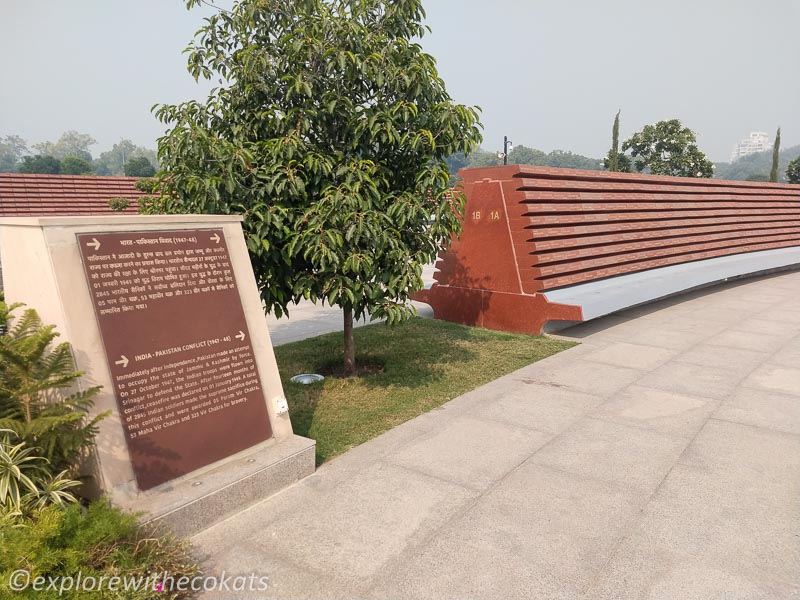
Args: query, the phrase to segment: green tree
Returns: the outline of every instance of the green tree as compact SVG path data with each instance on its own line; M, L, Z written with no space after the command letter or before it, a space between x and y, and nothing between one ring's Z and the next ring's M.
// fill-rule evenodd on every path
M455 153L448 156L445 160L450 174L449 183L451 187L456 185L459 180L458 173L460 169L468 167L469 163L469 159L467 155L463 153Z
M621 109L616 113L612 130L612 145L603 163L604 168L611 172L630 172L632 166L630 158L619 150L619 126Z
M154 167L146 157L140 156L135 156L126 162L124 169L124 174L127 176L142 177L152 177L155 175L156 171Z
M788 165L786 169L786 178L789 183L796 184L800 184L800 156L791 161Z
M567 151L557 149L552 151L546 155L542 162L542 166L548 166L562 168L566 168L590 170L600 170L602 167L602 161L592 158L587 157Z
M82 175L90 175L95 174L91 164L82 158L72 156L68 156L61 160L61 171L63 174Z
M779 162L780 154L781 132L780 126L778 127L774 143L772 157L772 164L770 174L769 181L774 183L778 182Z
M34 156L24 156L17 169L19 173L32 174L57 174L61 173L61 164L59 160L51 156L41 155Z
M0 139L0 173L5 172L12 172L16 171L18 164L29 151L27 147L27 143L20 136L14 135L9 135Z
M599 170L603 168L602 161L563 150L554 150L548 153L537 149L518 144L509 152L508 161L510 165L517 164L522 165L545 166L591 170ZM502 158L495 152L487 151L481 148L477 148L467 156L462 153L457 153L446 158L452 174L454 168L475 168L502 165ZM628 160L624 155L620 154L621 161Z
M612 129L612 145L608 155L607 164L607 169L612 172L620 172L619 147L619 129L621 109L616 113Z
M126 139L122 139L109 150L100 154L93 163L96 173L103 175L123 175L127 162L134 157L144 157L153 165L158 169L158 163L155 151L134 144L131 140Z
M491 152L478 148L469 154L468 167L471 168L502 165L502 158L495 152Z
M205 101L159 106L155 115L172 128L159 141L159 157L166 174L162 190L183 212L242 213L247 243L265 306L281 315L291 302L309 298L342 307L344 315L344 365L347 375L356 370L352 322L368 313L391 324L415 314L408 295L422 287L421 271L461 228L464 197L450 191L446 157L457 152L470 153L481 139L477 110L453 103L430 55L425 54L417 41L427 32L421 0L306 0L280 3L240 0L230 9L210 16L189 48L189 71L194 77L224 81ZM198 6L202 0L187 0L187 7Z
M69 156L81 158L88 162L92 162L92 156L89 150L89 146L96 144L96 141L91 135L78 132L74 130L69 130L62 134L57 142L45 142L33 145L39 154L52 156L58 159L62 159Z
M617 163L617 167L616 172L630 173L632 170L632 162L629 156L621 152L616 155ZM603 158L602 164L605 169L611 171L610 167L611 155L612 151L610 149L604 160Z
M509 153L508 162L510 164L542 165L546 162L547 154L540 150L532 148L519 144L512 149Z
M696 145L696 134L688 128L684 127L678 119L673 119L646 126L623 143L623 151L630 151L636 171L642 172L647 168L651 174L690 177L712 177L714 165Z

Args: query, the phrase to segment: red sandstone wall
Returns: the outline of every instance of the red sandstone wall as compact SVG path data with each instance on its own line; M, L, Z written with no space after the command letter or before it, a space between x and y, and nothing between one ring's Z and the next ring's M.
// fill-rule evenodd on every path
M520 296L515 310L535 309L531 297L537 297L536 311L552 312L533 321L575 317L575 307L546 306L539 292L638 271L726 255L800 245L800 186L795 185L627 174L515 165L461 170L467 202L463 234L439 260L435 287L417 297L433 304L438 317L459 322L490 327L489 322L508 322L511 317L497 315L500 295ZM514 325L501 329L538 332L542 327L522 325L523 317L513 317ZM505 305L513 301L503 296Z

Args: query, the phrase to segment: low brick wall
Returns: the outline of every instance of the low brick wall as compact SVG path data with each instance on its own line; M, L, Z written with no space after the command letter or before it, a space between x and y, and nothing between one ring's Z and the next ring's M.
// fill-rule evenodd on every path
M137 177L63 175L0 173L0 216L71 216L120 214L110 210L108 203L112 197L125 197L131 199L131 205L122 214L137 214L136 199L146 194L135 188Z
M124 214L137 214L138 210L136 200L145 194L134 187L138 177L2 173L1 173L0 174L0 217L80 216ZM109 208L109 200L115 197L124 197L132 200L130 205L125 211L115 212ZM0 290L2 290L2 257L0 257Z
M540 332L544 322L551 319L580 320L579 312L559 305L551 305L540 295L550 290L656 268L741 253L800 246L800 186L793 185L614 173L515 165L511 166L461 170L467 202L463 233L439 259L435 286L416 297L432 304L437 317L468 324L515 331ZM525 312L521 315L501 314L510 311Z

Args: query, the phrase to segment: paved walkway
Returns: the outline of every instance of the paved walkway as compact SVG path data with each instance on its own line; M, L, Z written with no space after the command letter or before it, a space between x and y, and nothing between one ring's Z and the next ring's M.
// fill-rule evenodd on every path
M800 598L800 272L723 286L613 316L567 331L583 345L515 372L402 425L322 466L315 475L193 538L198 550L206 555L209 573L260 573L272 578L268 597L341 598Z
M341 308L304 301L297 305L290 306L289 317L276 318L273 314L267 315L267 321L273 345L280 345L328 333L343 331L343 316ZM429 285L433 283L434 265L424 266L422 276L424 284ZM417 308L419 316L432 316L432 311L429 305L423 303L411 302ZM370 322L366 319L354 322L356 327L362 326Z

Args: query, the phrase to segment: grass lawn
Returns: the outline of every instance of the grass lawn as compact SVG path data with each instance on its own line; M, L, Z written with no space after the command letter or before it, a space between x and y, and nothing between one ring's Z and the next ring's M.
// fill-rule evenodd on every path
M355 332L357 363L367 371L359 377L343 378L330 374L340 366L342 359L342 337L339 332L276 347L275 351L295 433L316 440L317 463L321 463L459 395L517 369L570 347L575 344L544 337L505 333L463 326L432 319L415 318L392 329L381 323L358 328ZM290 383L289 378L297 373L325 373L325 382L308 385Z

